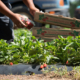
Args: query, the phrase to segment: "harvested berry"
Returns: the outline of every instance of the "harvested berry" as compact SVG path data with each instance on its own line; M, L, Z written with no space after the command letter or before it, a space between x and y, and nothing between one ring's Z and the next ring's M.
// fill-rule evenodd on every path
M25 28L30 29L34 26L35 26L34 22L31 20L25 17L20 19L22 20L21 21L28 26Z

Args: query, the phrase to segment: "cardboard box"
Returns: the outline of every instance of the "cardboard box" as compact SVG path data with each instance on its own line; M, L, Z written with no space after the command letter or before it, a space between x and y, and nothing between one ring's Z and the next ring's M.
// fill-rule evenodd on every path
M37 27L33 27L32 31L32 35L39 39L39 40L42 39L48 41L50 41L56 38L58 38L58 35L60 35L64 37L65 38L69 36L74 36L72 37L79 36L80 34L80 30L78 29L79 30L73 29L62 29L48 28L43 28Z
M37 22L48 24L50 24L58 26L70 28L75 29L80 29L80 20L75 18L64 17L60 15L56 15L47 13L36 12L34 16L34 20Z
M55 37L59 35L61 35L65 37L70 36L79 36L80 34L80 30L72 29L62 29L48 28L43 28L37 27L33 27L32 32L33 35L39 37L37 36L43 37L41 36L48 37Z
M39 40L44 40L44 42L49 42L53 40L54 39L56 38L54 37L35 37Z

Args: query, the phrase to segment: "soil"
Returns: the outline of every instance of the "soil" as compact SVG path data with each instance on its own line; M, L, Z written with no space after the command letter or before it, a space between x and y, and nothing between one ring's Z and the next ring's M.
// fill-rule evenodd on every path
M0 75L0 80L76 80L74 79L73 78L74 72L73 71L68 73L67 72L67 77L66 74L64 76L56 75L55 76L54 72L52 72L45 74L39 74L25 75L11 75L13 74L9 75Z
M51 78L48 76L36 75L32 76L31 74L31 76L21 75L6 75L8 76L4 75L0 75L0 80L63 80L61 79L63 78L58 79L60 78ZM65 78L62 79L64 80L70 80L72 79Z

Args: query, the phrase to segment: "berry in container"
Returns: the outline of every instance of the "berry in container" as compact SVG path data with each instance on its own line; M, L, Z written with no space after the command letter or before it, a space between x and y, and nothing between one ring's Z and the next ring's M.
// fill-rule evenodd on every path
M25 28L30 29L35 26L35 23L33 21L26 17L21 17L22 22L28 26Z

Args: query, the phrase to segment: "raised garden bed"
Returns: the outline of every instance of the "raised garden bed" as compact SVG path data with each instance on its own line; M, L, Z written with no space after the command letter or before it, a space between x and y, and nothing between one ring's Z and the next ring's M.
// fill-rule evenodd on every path
M3 67L1 68L0 69L1 70L0 73L1 74L11 74L12 70L14 75L15 73L16 75L17 70L22 69L22 73L20 70L18 74L22 74L23 73L29 69L29 72L31 69L34 73L38 74L39 71L40 75L42 73L41 70L39 70L41 64L45 63L49 66L53 64L57 64L60 63L62 65L66 65L70 67L71 66L75 66L80 65L80 36L76 36L75 38L71 36L66 37L68 38L61 37L63 36L59 36L58 35L59 39L54 39L53 41L49 42L44 42L43 40L39 40L34 37L30 31L23 29L19 29L14 31L15 35L15 39L14 42L13 42L9 44L5 42L7 41L1 40L0 41L0 67ZM30 64L35 64L33 65L37 64L37 67L33 68ZM14 63L13 64L13 66L10 66L10 62ZM22 68L21 66L23 66L23 70ZM71 71L72 67L70 69ZM3 71L4 69L6 71ZM22 64L17 64L20 63ZM46 67L45 69L47 69Z

